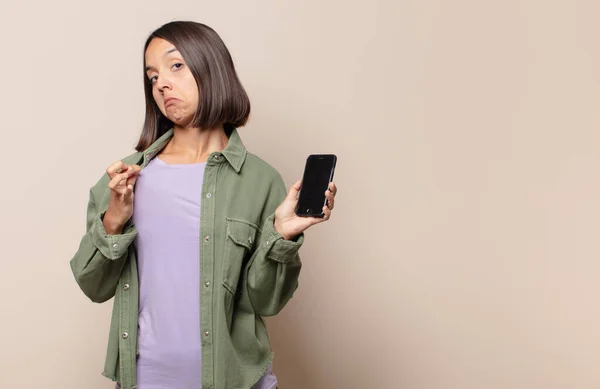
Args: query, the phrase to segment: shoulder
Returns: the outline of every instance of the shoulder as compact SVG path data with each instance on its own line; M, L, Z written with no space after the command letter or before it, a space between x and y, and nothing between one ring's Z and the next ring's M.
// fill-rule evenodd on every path
M243 170L245 170L251 175L256 177L276 184L283 183L282 177L279 171L267 162L256 155L252 153L247 152L246 158L244 164Z
M278 170L269 163L252 153L247 153L245 161L242 170L242 175L246 175L248 187L257 199L262 198L267 204L265 209L274 210L281 202L285 197L287 193L287 188L282 176Z

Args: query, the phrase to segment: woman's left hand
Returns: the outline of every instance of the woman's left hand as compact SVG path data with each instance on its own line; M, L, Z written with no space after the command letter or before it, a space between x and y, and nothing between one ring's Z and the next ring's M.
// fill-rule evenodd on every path
M323 207L324 218L310 217L298 217L295 212L298 201L298 194L300 190L302 181L301 180L292 185L287 196L281 205L276 209L274 225L276 231L286 239L290 240L295 238L311 226L329 220L332 212L337 191L335 184L331 182L328 189L325 193L327 200L327 205Z

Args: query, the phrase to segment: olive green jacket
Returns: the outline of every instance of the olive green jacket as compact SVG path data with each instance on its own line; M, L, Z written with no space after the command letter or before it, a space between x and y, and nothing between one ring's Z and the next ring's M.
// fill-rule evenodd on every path
M298 252L304 238L303 234L293 241L283 239L274 229L274 211L286 196L286 188L279 173L265 162L246 151L237 131L233 128L227 147L221 152L213 152L207 160L202 191L200 230L200 289L202 367L202 389L250 389L265 372L273 357L263 317L277 314L291 298L297 287L301 264ZM108 345L103 375L120 383L123 389L136 388L136 372L139 288L134 239L138 231L130 219L120 235L107 235L102 220L109 203L108 174L104 175L90 190L86 230L79 247L70 263L75 279L83 292L94 302L101 303L114 298ZM172 128L145 151L136 153L122 160L127 164L140 164L143 169L162 149L173 135Z

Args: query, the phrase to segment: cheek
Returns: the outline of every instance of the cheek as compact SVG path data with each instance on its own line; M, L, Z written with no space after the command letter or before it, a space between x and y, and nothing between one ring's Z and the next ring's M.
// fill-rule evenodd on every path
M165 108L163 102L163 98L160 92L155 88L153 88L152 92L154 100L159 109L163 114L164 115L166 115Z
M153 96L154 100L158 106L161 106L162 104L162 100L160 92L155 88L153 88L152 91Z
M197 107L199 98L198 87L194 78L192 74L188 73L186 76L185 85L186 86L185 91L187 98L189 102L194 108Z

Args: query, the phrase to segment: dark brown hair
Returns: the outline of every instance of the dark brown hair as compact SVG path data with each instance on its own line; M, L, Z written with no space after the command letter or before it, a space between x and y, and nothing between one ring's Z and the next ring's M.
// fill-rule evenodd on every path
M211 28L201 23L185 21L176 21L165 24L153 32L148 38L144 47L144 54L153 38L161 38L173 44L181 54L196 81L199 92L199 103L193 119L190 125L194 127L209 128L224 125L226 130L235 127L240 127L246 124L250 113L250 101L237 75L231 55L219 35ZM140 138L136 147L136 151L142 151L146 149L169 129L173 127L173 123L162 114L155 102L152 92L152 85L146 74L146 65L144 56L144 83L146 106L145 120Z

